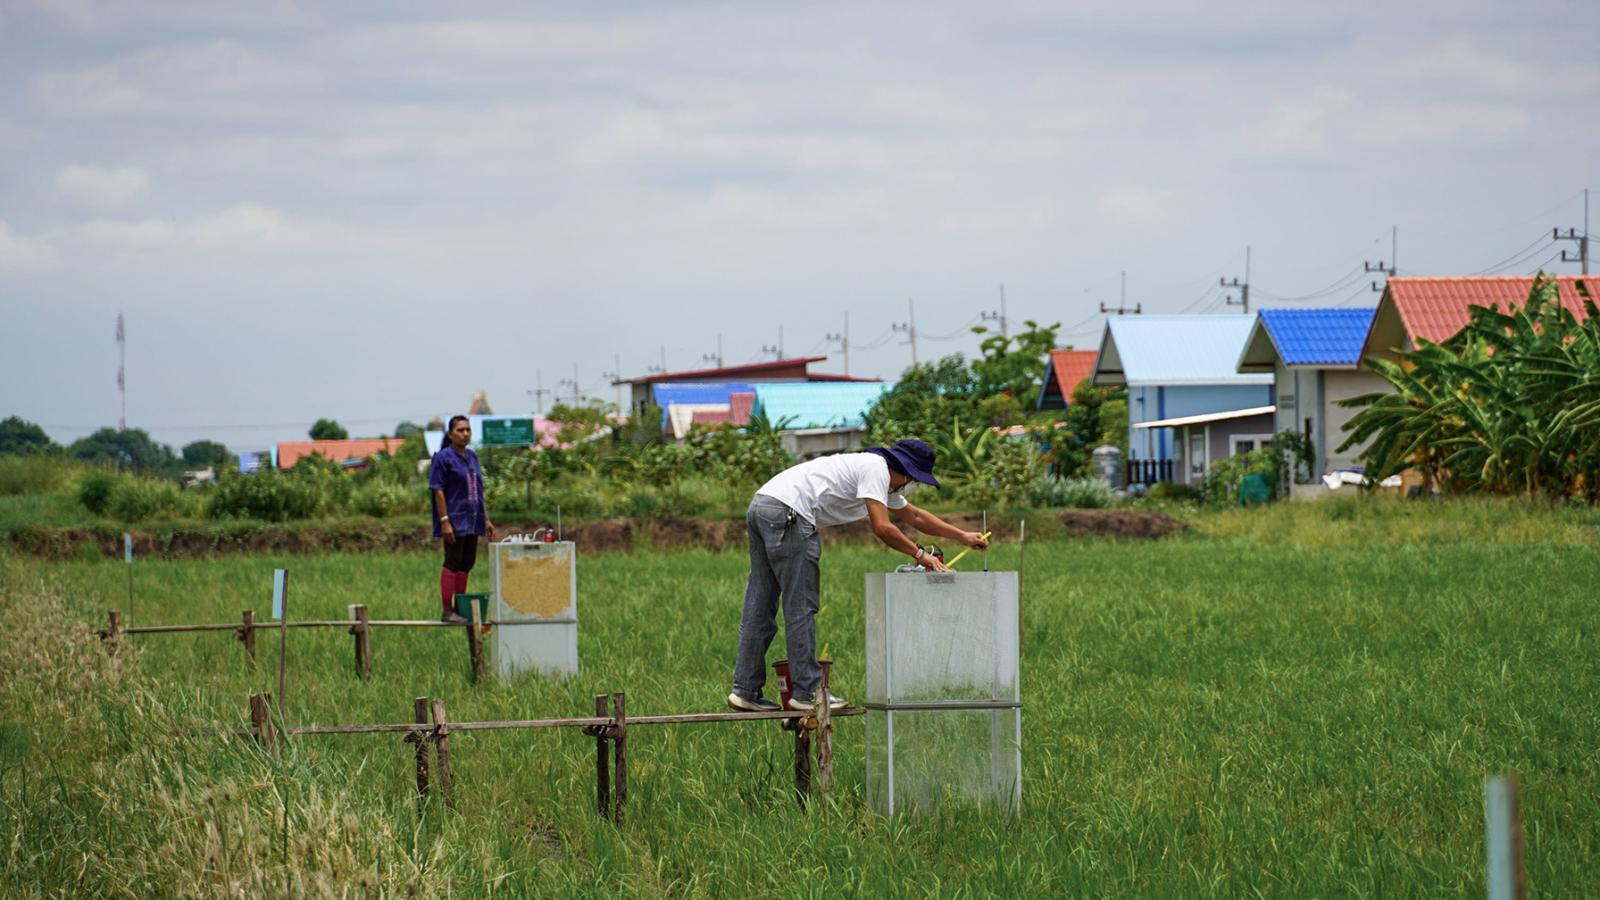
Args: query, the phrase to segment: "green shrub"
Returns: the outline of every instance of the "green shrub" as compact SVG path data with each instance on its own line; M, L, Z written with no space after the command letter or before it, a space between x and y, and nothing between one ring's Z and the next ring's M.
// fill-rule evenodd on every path
M12 496L47 493L57 490L67 484L73 476L76 467L56 457L37 455L20 455L16 456L0 456L0 496Z
M1145 496L1149 499L1154 500L1197 501L1202 498L1202 492L1194 486L1172 482L1160 482L1150 487Z
M407 513L422 515L427 512L426 493L423 489L384 481L372 481L358 488L353 492L350 504L350 511L364 515L382 517Z
M660 515L665 505L662 496L656 489L646 486L639 486L629 491L625 497L620 512L623 515L636 518L652 518Z
M123 522L134 523L156 518L172 518L193 515L199 507L199 499L194 495L187 494L179 486L171 482L145 478L126 477L115 480L107 502L107 511L111 517Z
M1055 508L1106 508L1114 505L1117 499L1113 490L1102 480L1095 478L1055 478L1043 476L1034 481L1030 490L1030 501L1037 506Z
M312 518L325 510L323 497L314 478L296 477L264 468L256 474L225 476L211 492L208 513L211 518L248 518L275 521Z
M111 497L118 480L116 476L106 472L93 472L79 484L78 499L87 510L96 515L105 515L108 510Z

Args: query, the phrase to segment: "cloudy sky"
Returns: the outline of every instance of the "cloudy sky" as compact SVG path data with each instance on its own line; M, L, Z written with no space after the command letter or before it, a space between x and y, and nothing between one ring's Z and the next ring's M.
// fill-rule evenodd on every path
M399 421L459 411L482 389L498 412L531 412L535 385L613 398L605 373L700 367L720 339L729 365L763 358L763 346L833 355L823 369L844 368L827 336L849 325L852 373L894 377L911 359L900 333L913 297L921 357L975 349L964 328L1006 296L1009 319L1063 323L1063 342L1092 345L1126 270L1126 301L1153 312L1228 311L1218 277L1243 277L1248 244L1256 304L1371 304L1361 262L1390 259L1394 225L1402 274L1565 271L1549 229L1584 228L1582 189L1600 187L1600 3L1572 2L1148 2L497 4L0 0L0 415L21 414L64 442L118 420L116 315L126 312L128 421L175 445L208 436L242 451L301 436L316 417L335 417L357 434L387 433Z

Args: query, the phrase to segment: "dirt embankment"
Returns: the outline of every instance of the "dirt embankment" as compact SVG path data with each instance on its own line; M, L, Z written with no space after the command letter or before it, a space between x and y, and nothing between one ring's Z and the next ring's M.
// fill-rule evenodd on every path
M294 554L328 552L398 552L425 549L434 545L429 528L373 521L285 526L240 525L233 527L161 531L132 530L135 555L177 558L236 554ZM746 539L744 521L727 519L636 519L616 518L565 526L561 537L576 542L589 552L631 552L636 548L742 550ZM1141 510L1062 510L1054 516L1055 522L1036 515L1032 531L1039 537L1061 534L1076 537L1159 538L1185 530L1188 524L1161 513ZM13 551L45 559L87 559L122 556L122 530L113 528L31 527L14 531L0 538ZM874 539L866 521L820 530L824 544L857 543ZM995 541L1013 540L1018 534L1019 518L994 516L987 522ZM982 515L957 513L942 517L965 530L980 530L984 523ZM548 523L504 522L499 533L531 533Z

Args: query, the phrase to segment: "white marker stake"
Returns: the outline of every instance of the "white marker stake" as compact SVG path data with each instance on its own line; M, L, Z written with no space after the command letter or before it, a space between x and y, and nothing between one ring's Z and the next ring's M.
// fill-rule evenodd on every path
M280 655L278 677L278 701L280 722L286 722L284 715L286 684L286 651L287 617L286 603L287 597L287 569L274 569L273 618L280 620Z
M1525 883L1523 875L1523 847L1518 786L1515 776L1487 779L1485 784L1487 891L1488 900L1522 900L1525 896Z
M124 556L127 572L128 598L128 621L130 625L133 620L133 541L131 533L124 532L123 536L124 540Z

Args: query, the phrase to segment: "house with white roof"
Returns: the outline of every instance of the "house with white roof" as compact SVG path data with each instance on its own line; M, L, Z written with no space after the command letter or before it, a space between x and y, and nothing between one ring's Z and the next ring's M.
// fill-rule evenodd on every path
M1254 317L1235 315L1133 315L1108 318L1090 381L1097 386L1126 386L1129 395L1129 482L1164 480L1192 483L1203 477L1211 462L1243 449L1252 449L1271 436L1273 401L1272 375L1238 372L1238 358L1254 324ZM1177 428L1183 428L1182 442L1178 442Z

